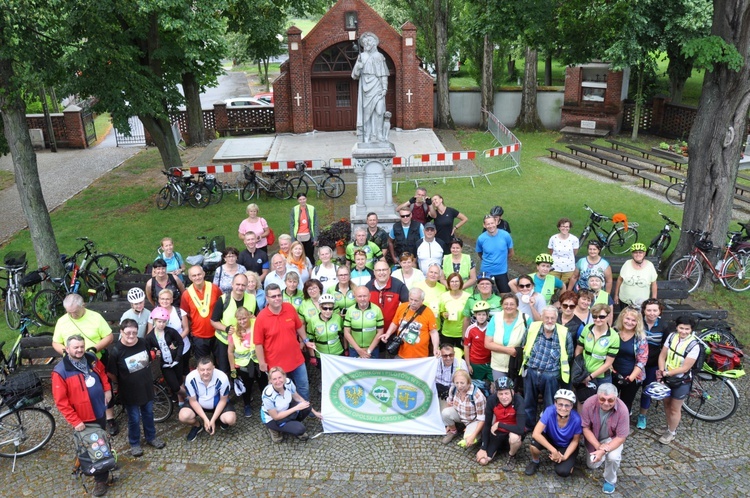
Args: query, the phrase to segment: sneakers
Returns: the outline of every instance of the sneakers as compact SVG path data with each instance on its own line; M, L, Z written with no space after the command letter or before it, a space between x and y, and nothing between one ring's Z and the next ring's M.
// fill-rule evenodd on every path
M668 431L668 428L664 427L662 428L654 428L653 431L656 435L661 436L665 435Z
M647 423L647 419L645 415L638 415L638 417L636 427L641 430L646 429Z
M283 436L281 432L274 430L273 430L269 428L269 432L271 436L271 439L273 443L281 443L283 440Z
M615 489L615 485L605 480L602 490L604 494L610 494L614 493Z
M93 496L98 497L106 495L108 491L108 486L106 482L97 482L95 485L93 492Z
M453 430L455 431L448 431L444 437L442 438L442 442L443 444L447 444L451 442L457 435L457 431Z
M244 408L244 417L249 418L252 416L252 410L250 405L245 405Z
M114 419L108 419L106 423L106 429L108 433L110 436L114 436L118 434L119 432L119 427L117 423Z
M229 427L229 425L225 423L220 420L218 420L217 423L219 427L223 430L227 430Z
M514 470L516 465L516 461L515 456L517 455L508 455L508 458L505 464L502 469L502 470L506 472L510 472Z
M158 438L154 438L153 440L147 442L148 445L153 447L157 449L163 449L166 445L166 443L162 440Z
M144 452L141 446L139 445L135 445L137 446L131 446L131 455L136 458L139 457L143 456Z
M665 445L669 444L675 439L676 435L675 433L670 432L666 432L659 440L660 443Z
M524 473L529 476L534 475L537 471L540 464L540 462L534 462L532 459L527 465L525 469Z
M465 439L461 439L457 444L459 447L464 448L472 446L478 443L478 439L475 438L473 442L469 442Z
M298 440L303 441L307 441L309 438L308 434L306 432L302 434L298 436L297 435Z
M201 425L197 426L193 426L187 436L187 441L190 442L194 441L200 433L204 431L204 428L202 423Z

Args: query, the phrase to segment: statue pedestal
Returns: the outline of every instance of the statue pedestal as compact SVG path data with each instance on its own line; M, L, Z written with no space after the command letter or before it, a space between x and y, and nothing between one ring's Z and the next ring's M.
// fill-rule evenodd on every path
M357 182L357 189L356 204L350 205L350 219L353 229L366 223L367 213L372 212L377 214L381 225L388 231L393 223L399 220L392 197L393 158L397 155L394 146L391 142L371 143L358 142L353 148L352 155Z

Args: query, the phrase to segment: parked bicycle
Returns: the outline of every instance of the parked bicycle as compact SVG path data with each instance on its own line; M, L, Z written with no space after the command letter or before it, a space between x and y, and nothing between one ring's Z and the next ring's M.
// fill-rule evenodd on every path
M45 338L39 340L41 345L48 344L49 338L54 334L49 331L38 331L41 324L28 315L23 313L20 318L19 334L7 356L2 352L6 341L0 342L0 382L8 376L12 374L21 367L23 363L22 344L22 339L35 338ZM27 359L25 364L42 364L47 365L56 361L58 356L50 349L50 356L45 358L37 358L33 360ZM30 332L32 327L38 330L34 333Z
M252 200L262 190L275 197L280 200L284 200L292 198L294 191L292 184L287 180L283 178L277 178L265 179L262 175L257 173L247 165L243 170L243 174L248 183L243 188L241 196L242 200L246 202Z
M735 253L731 248L731 244L727 245L721 257L714 264L709 254L716 251L721 252L721 248L715 248L713 243L709 238L711 232L689 230L685 233L699 237L691 252L675 261L670 268L668 274L668 279L688 282L688 292L692 292L700 286L704 273L704 263L710 271L713 277L725 287L737 292L741 292L750 288L750 276L747 271L748 255L741 253ZM739 232L729 232L730 239Z
M687 188L687 183L684 181L680 181L673 184L668 187L665 193L666 198L668 202L674 205L681 205L685 203L686 194Z
M16 458L28 455L37 451L49 442L55 431L56 425L55 420L47 406L36 407L44 401L41 379L34 372L24 372L9 378L0 386L0 394L2 401L3 411L0 415L0 457L13 458L12 472L15 471Z
M10 329L15 330L19 328L21 324L21 316L24 306L24 298L22 290L22 280L27 267L26 252L13 251L5 255L4 262L5 266L0 266L0 271L5 271L5 276L0 278L0 280L5 280L6 285L2 287L2 296L4 300L4 310L6 323Z
M154 380L153 386L154 392L153 409L154 421L158 423L168 420L171 416L174 410L173 404L166 383L161 375ZM113 385L113 405L115 419L119 418L125 411L120 400L119 395L118 387Z
M344 194L345 190L345 184L343 180L340 176L341 172L341 168L335 168L324 165L322 168L325 173L313 176L307 170L307 163L300 161L295 164L295 168L301 175L289 178L293 188L293 197L302 194L308 196L309 186L308 180L314 185L319 196L321 191L330 198L337 198Z
M86 269L88 273L99 276L102 281L104 297L107 300L111 299L115 288L115 276L119 274L141 273L136 267L131 265L137 263L134 259L119 253L103 253L94 257L88 264Z
M588 237L593 234L606 249L612 254L626 254L630 249L631 245L638 241L638 223L629 221L626 226L624 222L614 222L607 232L601 225L602 222L609 222L613 219L597 212L584 203L584 208L591 213L589 217L588 223L584 228L579 239L581 246L585 246L585 242Z
M659 233L651 242L647 251L647 256L654 256L661 260L662 256L670 245L672 240L671 236L671 232L673 229L680 230L680 226L675 222L659 211L659 215L663 218L666 223Z
M187 201L193 208L204 208L209 204L211 193L205 182L195 180L194 175L184 175L180 168L170 168L170 171L161 171L167 178L167 184L161 189L157 195L156 202L157 208L161 210L167 209L173 203L181 207ZM205 177L205 172L198 175Z
M225 248L225 240L224 236L215 236L210 238L206 236L200 236L196 238L204 242L196 255L191 255L186 258L187 265L201 265L206 273L206 280L211 280L213 276L214 271L222 264L223 252Z

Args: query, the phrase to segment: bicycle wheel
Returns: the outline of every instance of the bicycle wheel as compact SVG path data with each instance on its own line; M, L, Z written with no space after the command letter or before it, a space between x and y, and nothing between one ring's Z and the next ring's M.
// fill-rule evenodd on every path
M101 279L106 288L105 291L109 297L114 293L115 283L115 276L121 266L121 262L114 254L108 253L104 253L95 257L87 264L86 269L88 273L98 275Z
M651 243L648 248L647 255L652 256L659 258L664 254L671 243L671 235L667 234L661 235L660 233Z
M291 182L285 179L277 179L273 183L269 192L274 194L277 199L284 200L291 199L294 194L294 188Z
M158 193L156 199L156 205L159 210L165 210L170 205L172 198L172 189L168 186L164 186Z
M608 237L606 243L607 250L612 254L620 255L629 252L632 244L638 241L638 233L636 229L631 227L626 231L623 226L618 226Z
M339 198L344 194L345 190L345 184L341 177L334 175L328 177L323 181L322 188L324 194L331 198Z
M714 343L729 345L735 347L741 348L741 345L735 336L728 329L712 328L707 328L698 333L698 337L705 342L716 342Z
M32 306L34 314L41 323L48 326L54 326L58 318L64 314L63 300L64 296L58 291L53 289L43 289L33 297Z
M154 422L164 422L171 417L173 410L173 406L168 392L166 388L157 383L154 383L154 397L153 406Z
M309 185L307 181L306 181L304 177L293 178L293 179L289 181L292 186L293 190L291 195L296 198L297 195L301 194L307 196L309 189Z
M591 231L591 227L590 226L586 226L581 234L579 238L579 246L581 247L585 247L585 242Z
M108 290L108 286L103 277L97 274L86 271L79 273L79 277L86 286L86 290L85 294L81 289L79 292L84 298L88 297L88 302L97 301L107 301L111 296L111 291Z
M257 193L257 184L254 182L248 182L244 187L242 191L241 196L242 200L246 202L253 199Z
M748 270L744 262L734 256L725 262L721 272L720 278L722 278L728 287L735 292L741 292L750 288L750 275L748 274Z
M217 204L222 201L224 195L224 191L222 186L217 180L213 186L210 190L210 204Z
M701 283L703 275L703 269L701 263L695 258L691 256L684 256L673 263L668 272L668 280L679 281L686 281L689 287L688 292L693 292Z
M54 418L48 411L40 408L29 407L14 411L9 411L0 416L0 457L12 458L16 456L24 456L35 452L42 448L51 438L54 433L56 425Z
M207 186L203 184L194 184L188 191L188 201L192 208L205 208L209 204L210 200L211 193Z
M8 326L11 330L16 330L20 328L21 324L21 314L23 306L22 298L18 292L14 291L8 291L5 297L5 302L4 306L5 312L5 319Z
M685 200L686 190L686 183L675 183L677 184L670 185L667 189L665 195L669 203L676 205L680 205L684 204Z
M692 416L703 421L714 422L725 420L734 414L739 403L739 395L734 385L727 379L702 372L694 377L691 389L683 405L683 409Z

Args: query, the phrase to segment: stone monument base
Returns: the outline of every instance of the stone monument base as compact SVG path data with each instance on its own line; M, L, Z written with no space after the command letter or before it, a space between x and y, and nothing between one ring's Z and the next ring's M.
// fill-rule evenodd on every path
M366 218L368 213L372 212L376 213L383 228L389 231L393 223L399 220L392 197L393 159L396 155L395 148L391 142L369 143L358 142L352 149L352 157L354 161L354 170L357 180L357 190L356 203L350 206L350 219L353 229L366 224Z

